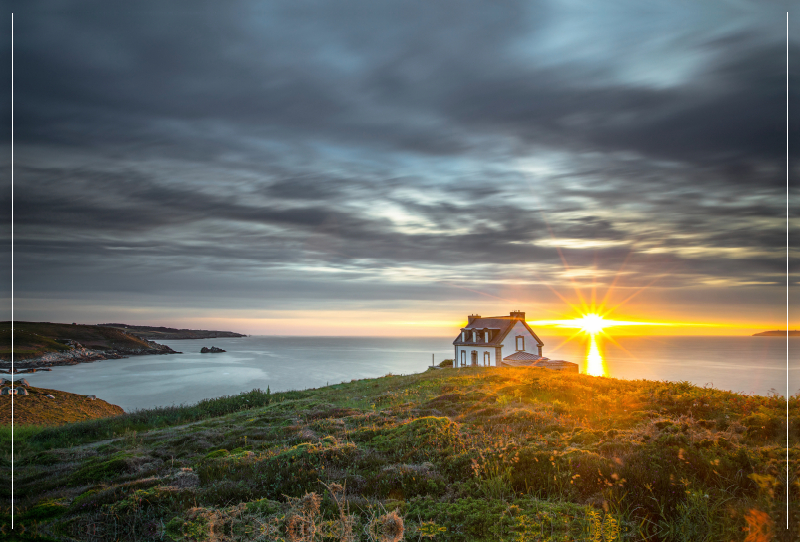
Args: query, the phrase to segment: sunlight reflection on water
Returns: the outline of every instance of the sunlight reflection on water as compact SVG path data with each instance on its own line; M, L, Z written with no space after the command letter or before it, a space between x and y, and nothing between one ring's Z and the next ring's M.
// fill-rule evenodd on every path
M586 356L586 373L593 376L606 376L607 373L603 358L596 341L596 334L591 334Z

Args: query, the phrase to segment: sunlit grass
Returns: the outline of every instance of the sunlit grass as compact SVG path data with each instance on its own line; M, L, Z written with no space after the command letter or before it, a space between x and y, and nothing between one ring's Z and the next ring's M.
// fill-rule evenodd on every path
M614 522L631 535L618 540L671 539L670 533L685 533L692 540L733 540L758 513L781 522L781 468L786 400L778 396L748 396L676 382L628 381L540 369L475 369L432 370L423 374L366 379L310 390L269 394L257 391L183 407L142 411L114 418L52 428L20 430L16 490L21 514L33 514L44 492L61 504L64 524L78 527L101 518L114 519L132 538L154 524L205 533L207 517L231 528L233 520L275 525L291 517L293 502L311 492L324 493L316 519L323 523L339 517L337 505L326 488L347 485L346 498L360 533L379 515L396 510L411 530L414 522L430 522L447 530L443 540L464 541L533 539L574 519L577 533L601 522ZM792 470L798 471L798 397L790 402ZM0 444L8 446L8 430L0 433Z

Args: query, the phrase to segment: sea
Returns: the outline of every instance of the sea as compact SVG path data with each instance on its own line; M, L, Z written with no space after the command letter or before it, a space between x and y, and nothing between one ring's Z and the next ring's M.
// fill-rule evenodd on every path
M129 411L169 405L191 404L206 398L237 394L255 389L278 391L309 389L358 379L423 372L431 365L453 357L452 337L430 338L249 336L240 338L160 341L183 354L143 356L55 367L51 371L23 375L32 386L96 396ZM687 381L700 386L758 395L780 394L794 395L800 392L800 337L789 338L789 366L788 371L786 337L631 336L609 339L599 335L594 340L584 337L565 342L565 337L540 335L545 345L543 354L550 358L578 363L581 372L601 377L677 381ZM200 354L202 346L223 348L226 353Z

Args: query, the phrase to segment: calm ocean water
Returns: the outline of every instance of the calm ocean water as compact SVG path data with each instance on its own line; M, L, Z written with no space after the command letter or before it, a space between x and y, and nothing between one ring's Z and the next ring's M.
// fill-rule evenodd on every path
M204 398L233 394L257 388L279 391L320 387L353 379L381 376L388 373L403 374L422 372L430 365L432 353L437 363L453 356L452 338L294 337L255 336L240 338L164 342L184 355L142 356L55 368L50 372L25 375L33 386L84 394L93 394L126 410L195 402ZM544 356L579 363L581 372L603 372L606 376L625 379L686 380L699 385L746 393L766 394L773 390L785 396L787 384L785 337L623 337L615 339L618 344L602 339L597 340L598 350L591 363L587 360L590 344L577 340L561 345L563 338L540 335L545 344ZM789 389L791 396L800 390L800 338L790 338ZM220 354L199 354L201 347L214 345L228 351Z

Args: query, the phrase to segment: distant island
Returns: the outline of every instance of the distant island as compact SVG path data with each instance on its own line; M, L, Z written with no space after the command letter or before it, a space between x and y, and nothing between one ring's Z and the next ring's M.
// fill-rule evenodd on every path
M105 324L98 324L98 326L118 329L140 338L148 340L186 340L216 338L230 338L245 337L245 335L229 331L178 329L165 327L143 326L138 326L116 323L107 323Z
M767 331L759 333L754 334L751 336L768 336L772 337L774 336L787 337L787 330L770 330L772 331ZM788 336L793 337L800 336L800 330L788 330Z

